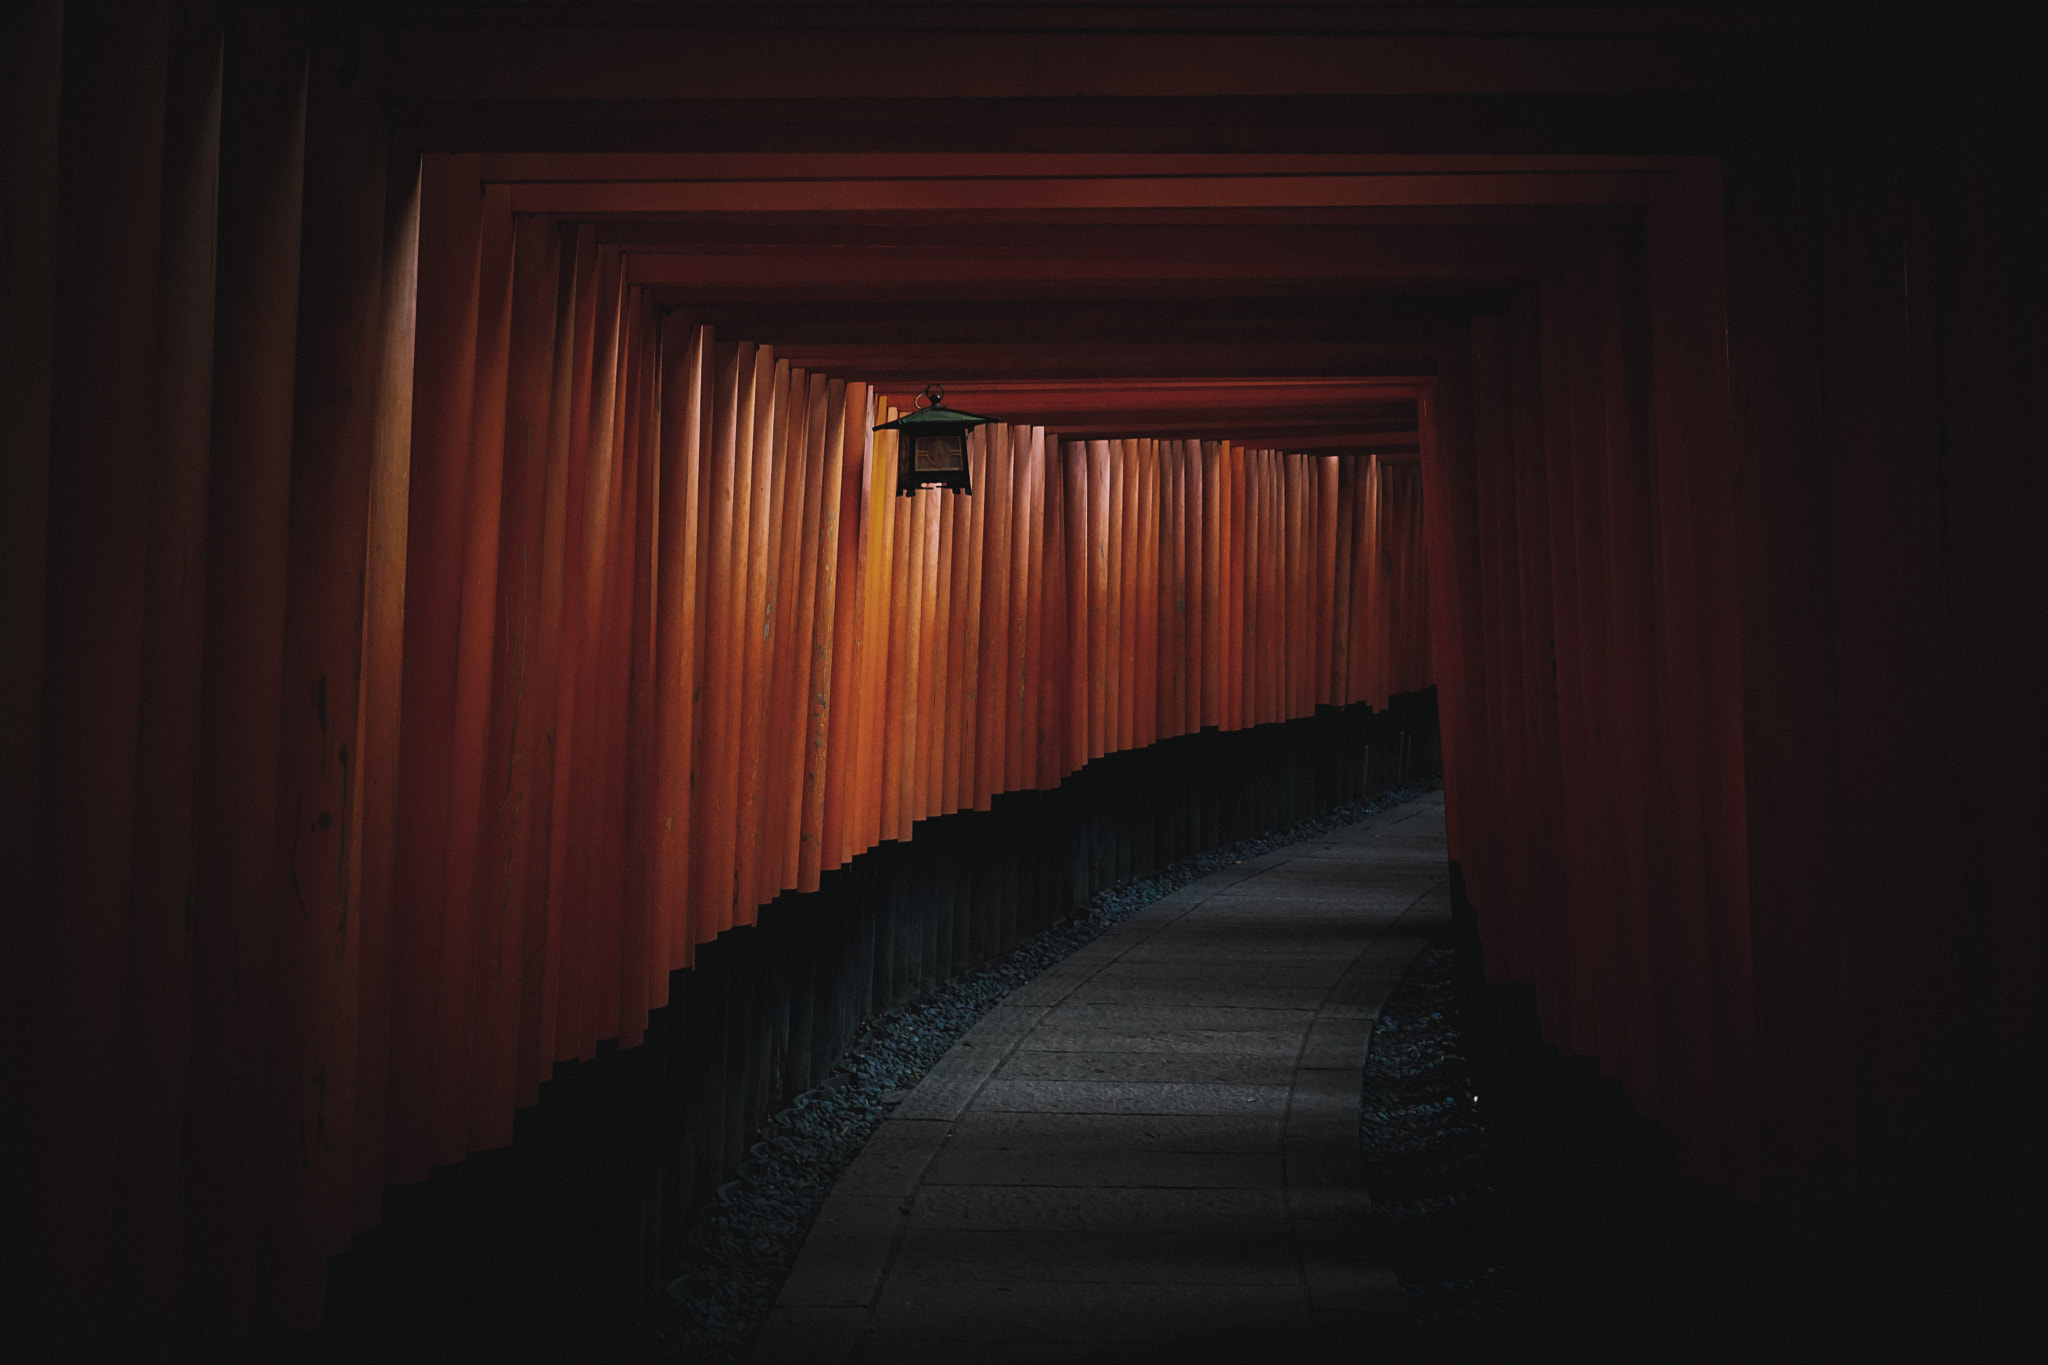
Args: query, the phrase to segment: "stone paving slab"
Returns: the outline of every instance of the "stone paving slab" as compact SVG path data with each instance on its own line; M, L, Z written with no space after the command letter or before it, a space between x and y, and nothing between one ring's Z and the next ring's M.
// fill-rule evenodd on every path
M833 1191L757 1344L755 1361L829 1365L912 1365L925 1360L997 1365L1170 1359L1181 1365L1256 1359L1333 1360L1366 1357L1375 1327L1402 1308L1372 1221L1358 1144L1358 1093L1374 1016L1429 932L1448 917L1440 795L1212 873L1150 906L1015 992L962 1039L894 1111Z
M1317 856L1303 856L1220 890L1210 899L1238 899L1250 896L1265 898L1275 895L1344 895L1364 898L1368 902L1383 896L1388 879L1431 878L1442 873L1423 858L1388 858L1375 849L1372 857L1339 856L1334 848Z
M867 1339L856 1358L858 1365L1021 1365L1149 1365L1156 1359L1163 1365L1239 1365L1271 1358L1272 1332L1263 1329L1243 1341L1174 1341L1165 1357L1134 1354L1134 1344L1125 1341L1059 1342L1023 1341L988 1343L979 1339L927 1339L877 1335ZM1340 1344L1306 1353L1297 1350L1289 1358L1295 1361L1350 1360L1357 1353Z
M923 1170L923 1185L994 1185L1126 1188L1269 1188L1281 1182L1284 1158L1270 1153L1207 1152L1133 1152L1088 1144L1054 1148L1003 1148L949 1147Z
M995 1080L988 1082L974 1100L979 1111L1001 1111L1165 1115L1180 1114L1278 1116L1286 1111L1289 1093L1286 1085L1234 1085L1191 1083L1152 1084L1148 1083L1070 1080Z
M1019 1049L1007 1058L996 1075L1003 1080L1049 1080L1132 1081L1150 1083L1194 1083L1270 1085L1289 1085L1294 1067L1294 1049L1263 1054L1199 1051L1057 1051Z
M1171 1004L1186 998L1191 988L1206 987L1220 991L1225 990L1248 1007L1313 1011L1328 989L1322 984L1292 986L1233 981L1228 974L1219 973L1207 978L1186 975L1157 980L1106 979L1100 976L1079 986L1069 997L1073 1004Z
M871 1331L911 1338L959 1337L994 1314L1001 1314L1010 1341L1170 1341L1201 1337L1218 1330L1241 1329L1268 1318L1299 1316L1303 1311L1299 1285L1233 1284L1165 1284L1145 1282L952 1282L891 1278L876 1308Z
M1319 1016L1309 1033L1299 1055L1299 1066L1310 1069L1347 1068L1355 1072L1362 1072L1372 1033L1372 1020L1350 1017Z
M888 1258L904 1226L905 1199L842 1194L835 1189L818 1215L805 1239L804 1249L778 1297L778 1305L797 1307L856 1306L871 1303L880 1285Z
M990 1147L1026 1150L1095 1142L1129 1152L1279 1152L1284 1121L1278 1115L1140 1115L1044 1113L1006 1113L979 1111L964 1116L953 1126L945 1148Z
M1293 1237L1285 1235L1163 1233L1041 1232L913 1229L906 1232L890 1274L917 1278L1040 1281L1294 1284L1300 1279L1299 1257Z
M940 1121L901 1120L892 1117L879 1125L856 1158L841 1175L832 1193L891 1198L904 1201L914 1194L926 1168L947 1137L948 1124Z
M1312 1009L1251 1008L1198 1004L1089 1003L1068 1004L1048 1014L1046 1024L1062 1028L1098 1027L1114 1030L1119 1029L1280 1030L1305 1031L1314 1018Z
M1253 962L1337 959L1347 963L1379 935L1378 925L1357 923L1357 916L1314 922L1302 922L1206 915L1184 919L1172 936L1153 939L1132 948L1125 959L1132 962L1176 961L1189 956L1205 958L1216 954L1235 954L1240 959ZM1396 908L1404 909L1408 901L1399 901Z
M967 1360L977 1365L1130 1365L1127 1345L1120 1343L1092 1343L986 1342L977 1340L917 1339L878 1336L867 1339L855 1358L860 1365L959 1365ZM1177 1358L1177 1365L1188 1365L1183 1358Z
M1146 1188L966 1186L926 1186L912 1204L910 1227L995 1230L1283 1234L1290 1230L1283 1190L1230 1188Z
M1108 1047L1124 1053L1191 1053L1290 1059L1298 1054L1304 1037L1300 1029L1272 1030L1244 1029L1114 1029L1047 1025L1020 1042L1012 1058L1013 1062L1033 1052L1096 1052Z

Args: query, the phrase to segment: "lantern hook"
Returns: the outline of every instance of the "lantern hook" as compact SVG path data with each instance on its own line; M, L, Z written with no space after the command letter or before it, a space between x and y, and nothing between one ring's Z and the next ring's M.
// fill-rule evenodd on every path
M925 408L935 408L943 405L944 391L943 385L934 383L926 386L922 393L918 395L918 399L928 400L923 407L917 406L917 399L913 400L915 410L925 410Z

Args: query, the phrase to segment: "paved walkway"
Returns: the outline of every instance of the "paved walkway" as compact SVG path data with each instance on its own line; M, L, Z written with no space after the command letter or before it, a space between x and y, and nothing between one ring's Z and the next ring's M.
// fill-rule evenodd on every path
M757 1365L1098 1362L1284 1359L1313 1363L1364 1358L1378 1318L1401 1312L1397 1284L1375 1251L1359 1146L1357 1097L1373 1017L1427 935L1448 917L1441 794L1214 873L1140 912L1013 994L969 1031L882 1123L826 1202L756 1347Z

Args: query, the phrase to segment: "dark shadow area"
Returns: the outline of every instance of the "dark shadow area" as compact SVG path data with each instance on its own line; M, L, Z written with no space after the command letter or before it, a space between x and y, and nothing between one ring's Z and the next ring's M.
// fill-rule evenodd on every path
M327 1318L321 1331L264 1346L251 1365L355 1365L359 1362L639 1362L649 1358L637 1291L642 1053L606 1042L593 1060L559 1063L536 1105L517 1114L513 1145L472 1155L418 1183L386 1190L383 1221L330 1263Z
M1418 1362L1834 1362L1995 1359L1969 1331L1957 1331L1931 1356L1871 1329L1862 1305L1798 1284L1766 1252L1758 1211L1687 1175L1673 1139L1635 1113L1621 1086L1541 1040L1530 987L1486 983L1474 912L1459 894L1455 921L1418 957L1389 1001L1375 1032L1364 1086L1363 1135L1375 1208L1415 1320L1384 1358Z

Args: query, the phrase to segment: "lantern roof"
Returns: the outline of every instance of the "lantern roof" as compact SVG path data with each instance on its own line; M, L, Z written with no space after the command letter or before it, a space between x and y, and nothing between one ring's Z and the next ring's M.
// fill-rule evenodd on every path
M920 396L930 400L930 405L904 413L897 419L877 425L873 430L892 429L911 433L962 430L997 420L943 406L944 391L942 386L929 384Z

